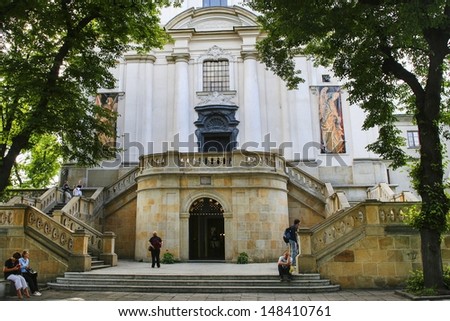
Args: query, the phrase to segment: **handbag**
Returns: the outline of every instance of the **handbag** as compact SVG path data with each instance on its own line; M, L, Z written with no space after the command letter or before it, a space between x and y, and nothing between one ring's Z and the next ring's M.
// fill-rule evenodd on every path
M150 244L148 248L148 251L153 251L154 248L152 244Z

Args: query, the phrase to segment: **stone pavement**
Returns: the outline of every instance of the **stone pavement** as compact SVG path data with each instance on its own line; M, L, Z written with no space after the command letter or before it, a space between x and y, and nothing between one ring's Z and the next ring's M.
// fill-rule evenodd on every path
M22 299L25 301L409 301L408 298L395 294L394 290L342 290L338 292L330 293L281 294L260 293L237 293L233 294L227 293L176 293L172 294L168 293L141 293L119 292L93 292L71 291L59 291L43 289L42 296L38 297L33 296L29 299ZM1 299L5 301L18 301L17 297L8 297Z
M395 290L344 290L328 293L288 293L284 294L264 293L143 293L117 292L64 291L41 288L42 296L34 296L24 301L408 301L408 298L395 293ZM258 263L241 265L229 263L179 263L164 265L159 268L151 268L150 263L119 260L117 267L94 270L86 273L95 274L155 274L160 275L171 274L186 275L190 274L203 275L252 275L259 274L264 275L277 274L276 263ZM5 297L3 301L17 301L17 297Z

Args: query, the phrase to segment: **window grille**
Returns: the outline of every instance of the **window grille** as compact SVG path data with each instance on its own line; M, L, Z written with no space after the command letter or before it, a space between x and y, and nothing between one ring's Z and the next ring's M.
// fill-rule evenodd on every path
M216 92L228 91L230 87L229 66L229 60L218 60L216 61L203 61L203 91L210 92Z

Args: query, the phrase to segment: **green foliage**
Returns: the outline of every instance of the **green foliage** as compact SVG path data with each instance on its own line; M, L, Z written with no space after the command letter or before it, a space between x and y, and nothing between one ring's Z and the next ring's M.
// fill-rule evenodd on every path
M430 296L437 295L438 291L434 288L426 288L424 284L424 274L422 270L414 270L416 271L411 271L409 276L406 282L406 286L405 288L406 292L419 296ZM443 272L444 282L448 288L450 285L450 266L443 266Z
M241 252L238 257L237 260L237 264L247 264L249 260L249 257L247 253L245 252Z
M423 271L421 270L414 270L416 271L411 271L409 276L406 282L406 286L405 288L406 292L416 295L434 295L436 290L432 289L425 289L424 284L424 280Z
M168 251L164 253L162 258L161 259L161 263L166 264L171 264L175 263L174 255Z
M447 266L444 266L443 271L444 283L446 284L447 288L449 288L450 290L450 267L449 265L445 265Z
M31 140L37 139L37 142L33 142L33 146L29 152L23 155L24 157L17 162L16 163L14 172L12 178L12 184L14 188L44 188L57 182L53 181L60 169L61 154L60 151L60 143L58 143L56 136L47 134L36 137L32 137Z
M413 205L409 207L405 213L404 222L409 225L419 230L424 226L432 226L436 229L440 231L445 232L450 231L450 211L447 211L446 215L442 218L439 204L438 204L427 212L423 211L423 204L419 205ZM429 213L436 213L433 215L429 215Z
M0 192L8 185L13 164L18 155L30 150L44 135L57 135L59 144L59 151L64 160L76 161L81 165L95 165L102 159L114 157L116 150L114 146L105 146L102 137L113 137L114 125L117 114L94 104L94 98L99 88L114 89L116 81L109 70L116 65L119 58L126 52L131 50L146 54L150 49L163 46L170 38L159 24L160 7L167 5L170 1L157 1L118 1L113 5L107 5L102 1L4 1L0 3L0 29L2 33L0 52Z

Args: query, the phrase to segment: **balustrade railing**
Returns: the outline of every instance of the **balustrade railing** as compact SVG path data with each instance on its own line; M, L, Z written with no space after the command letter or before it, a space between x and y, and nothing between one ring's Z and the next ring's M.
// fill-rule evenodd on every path
M394 201L395 202L416 202L420 200L412 193L408 191L404 191L396 194L389 186L388 184L384 183L380 183L375 186L367 190L367 198L381 201L390 202Z
M315 261L319 264L324 259L342 246L348 245L351 240L363 237L365 228L370 225L372 226L376 225L383 226L404 224L405 213L410 205L418 204L413 202L405 203L394 202L386 203L381 203L365 202L346 210L331 217L310 229L304 228L299 230L300 248L300 254L306 257L313 256Z
M59 211L54 214L54 219L58 221L62 225L66 227L72 231L80 230L84 230L88 237L88 242L89 252L95 255L99 255L102 254L103 244L103 234L95 229L91 227L84 222L73 216L68 214L63 211Z
M20 205L22 206L2 206L0 209L0 227L9 228L23 228L26 234L31 234L35 240L45 244L59 255L67 259L68 271L87 271L91 269L91 257L89 253L94 254L105 260L106 264L113 265L117 265L117 256L114 252L114 241L115 237L114 233L108 232L102 233L88 226L83 222L61 211L57 211L55 216L51 217L47 215L34 206Z
M120 194L127 190L132 186L136 184L135 179L139 172L139 168L135 168L122 177L116 182L106 188L103 189L103 193L101 193L103 200L101 200L101 206L102 206L110 201ZM95 205L94 208L98 208ZM100 197L100 195L97 196Z
M173 151L157 154L145 155L140 158L140 171L153 170L160 168L177 168L181 170L184 168L228 168L237 169L241 168L250 169L248 168L265 169L269 168L277 170L284 167L284 161L279 155L274 153L253 151L235 150L230 152L214 153L193 153Z
M25 227L33 230L37 232L48 240L55 244L68 253L72 254L74 244L74 240L72 235L73 231L67 227L61 224L37 209L32 207L28 207L25 218Z
M394 198L395 193L394 193L387 183L380 183L375 186L368 189L367 192L367 198L382 201L392 201Z
M328 197L327 192L327 188L325 183L306 173L295 167L286 167L286 173L289 177L292 182L297 185L306 190L312 194L324 200Z

